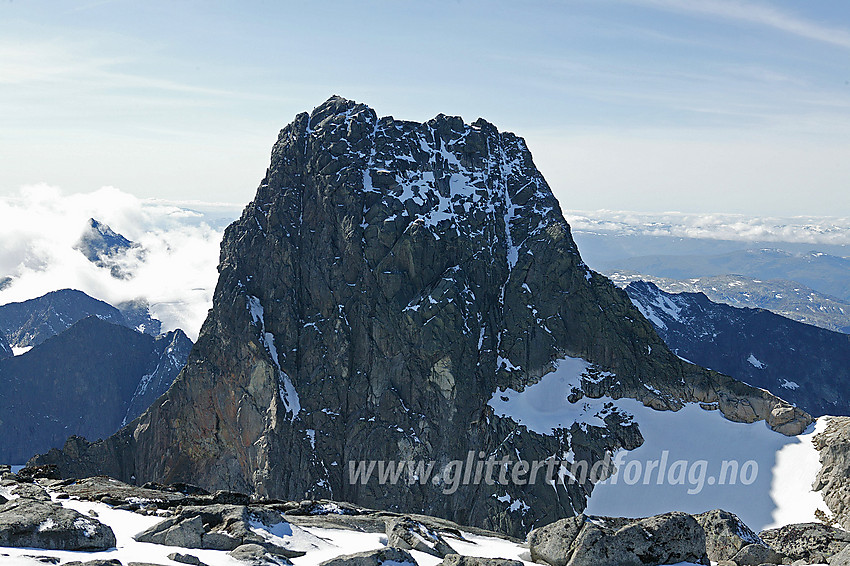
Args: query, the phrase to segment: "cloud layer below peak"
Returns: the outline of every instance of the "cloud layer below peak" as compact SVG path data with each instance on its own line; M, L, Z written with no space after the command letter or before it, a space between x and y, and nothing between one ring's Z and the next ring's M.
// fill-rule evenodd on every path
M216 279L220 240L226 223L239 214L240 206L223 204L188 207L159 201L143 200L116 188L106 187L89 193L67 194L57 187L34 185L21 188L17 195L0 199L0 279L10 278L0 291L0 304L30 299L58 289L74 288L114 305L126 301L145 299L150 303L152 315L163 322L163 331L181 327L194 340L211 305ZM123 271L133 275L124 279L117 279L106 269L91 262L75 247L88 225L88 218L94 218L139 245L117 259Z

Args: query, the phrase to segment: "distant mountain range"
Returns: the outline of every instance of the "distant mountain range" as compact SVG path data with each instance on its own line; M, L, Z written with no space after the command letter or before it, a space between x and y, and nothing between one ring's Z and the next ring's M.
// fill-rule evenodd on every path
M814 290L797 282L780 279L763 280L737 275L726 275L680 280L626 271L617 270L604 273L618 286L625 287L633 281L650 281L662 290L671 293L703 293L712 301L738 307L762 308L796 321L843 333L850 333L850 302L845 302Z
M792 252L771 248L742 250L716 255L660 255L633 257L608 263L601 266L605 271L622 270L679 280L734 274L764 280L782 279L799 283L819 292L850 303L850 259L818 252Z
M93 298L78 290L66 289L48 293L40 297L22 302L8 304L0 306L0 334L4 335L12 347L21 349L35 346L69 328L77 322L90 316L95 316L107 322L126 327L153 335L160 334L161 323L151 317L144 302L124 303L124 312L109 304Z
M159 322L151 318L141 304L127 305L127 316L115 307L75 290L62 290L28 301L0 306L0 390L3 399L0 410L0 462L21 463L37 452L62 445L71 433L93 438L105 437L140 414L169 387L186 362L192 343L180 329L158 336Z
M850 336L794 321L762 309L738 308L713 302L701 293L667 293L651 282L635 281L625 287L629 297L674 352L689 361L732 376L751 385L765 389L793 403L813 415L850 415Z

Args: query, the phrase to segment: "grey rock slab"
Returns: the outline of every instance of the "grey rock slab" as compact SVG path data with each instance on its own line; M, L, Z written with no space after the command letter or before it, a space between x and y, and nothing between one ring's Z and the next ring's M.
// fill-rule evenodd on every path
M202 562L199 558L193 555L188 554L176 553L172 553L167 556L172 561L195 566L208 566Z
M20 497L42 501L51 501L51 497L45 489L39 485L31 483L21 483L12 489L11 493Z
M124 566L119 560L115 559L96 559L89 561L74 561L66 563L62 566Z
M407 550L393 547L379 549L339 556L320 563L319 566L381 566L386 563L393 566L400 566L405 565L416 566L417 562Z
M188 518L178 517L167 519L132 537L138 542L151 543L184 548L203 548L204 526L200 516Z
M690 562L709 564L705 549L705 534L702 528L692 516L679 512L674 512L629 522L623 527L618 520L611 527L603 520L595 519L587 521L575 542L568 566L642 566Z
M386 532L388 539L388 546L406 550L414 550L426 553L439 558L445 558L448 554L458 554L443 538L440 533L409 517L398 517L387 522Z
M20 498L0 506L0 546L41 548L56 550L84 550L88 551L105 550L115 546L116 539L110 527L93 518L49 502Z
M850 566L850 545L847 545L842 551L835 555L830 558L828 562L829 566Z
M739 566L759 566L763 564L780 564L784 562L785 556L762 544L749 544L738 551L732 559Z
M566 518L536 529L530 532L527 539L532 560L545 562L553 566L565 566L571 553L571 547L578 536L586 521L586 516L582 514L575 517Z
M271 528L284 520L280 512L261 507L237 505L213 504L214 505L181 507L177 514L135 535L135 541L190 548L231 551L243 545L252 544L260 546L273 555L289 558L303 556L304 552L286 549L270 542L252 530L251 525L253 520Z
M786 556L791 560L804 560L810 563L823 563L831 557L842 551L850 542L850 533L836 528L827 526L820 523L800 523L763 531L759 533L760 538L772 548Z
M257 544L244 544L229 552L229 555L235 559L246 563L252 566L281 566L291 564L285 557L278 556L271 553L264 547Z
M523 562L519 560L499 558L487 558L466 556L454 554L446 557L442 562L442 566L523 566Z
M750 544L759 544L767 546L754 532L735 515L723 510L717 509L693 516L702 527L706 536L706 551L710 560L716 561L732 559L738 551Z

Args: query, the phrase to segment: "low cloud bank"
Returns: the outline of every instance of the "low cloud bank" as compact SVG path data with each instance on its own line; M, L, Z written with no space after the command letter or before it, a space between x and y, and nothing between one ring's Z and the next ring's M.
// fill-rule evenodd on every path
M22 187L16 196L0 198L0 288L0 304L30 299L58 289L74 288L112 304L143 298L151 304L152 314L163 322L163 330L181 328L195 340L210 307L216 282L219 247L226 219L238 217L242 206L229 204L174 203L141 199L115 188L105 187L89 193L65 194L61 189L45 185ZM75 246L88 226L89 217L102 222L138 245L119 259L122 268L133 276L117 280L105 269L87 260ZM4 287L2 281L6 276L12 278Z
M655 213L603 210L591 211L565 210L564 215L574 231L617 234L622 235L663 236L704 239L842 245L850 245L850 217L760 217L732 214L698 214L674 212Z

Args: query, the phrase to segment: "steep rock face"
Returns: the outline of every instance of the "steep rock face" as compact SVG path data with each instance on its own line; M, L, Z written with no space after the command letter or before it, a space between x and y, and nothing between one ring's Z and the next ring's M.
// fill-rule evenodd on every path
M13 356L13 352L9 343L5 336L0 332L0 360Z
M88 317L56 336L50 338L23 355L0 361L0 389L3 401L0 410L0 462L21 463L39 451L62 446L69 434L79 434L94 438L103 438L115 432L127 421L135 418L168 388L185 363L192 342L179 330L157 339L94 317Z
M166 392L186 363L193 344L191 340L179 329L159 336L155 338L152 345L151 360L147 365L146 372L138 382L132 396L129 400L127 411L121 423L121 427L137 418L158 398Z
M651 282L631 282L625 289L633 302L653 324L659 334L673 351L692 362L717 370L757 387L766 389L817 417L825 415L850 415L850 336L794 321L762 309L738 308L713 302L701 293L666 293Z
M468 456L540 460L568 455L595 463L608 451L639 446L643 438L627 415L605 414L605 428L575 424L542 436L494 414L487 402L499 388L521 389L547 373L565 356L580 357L592 364L570 401L586 396L634 397L657 409L677 409L685 402L716 403L729 418L748 422L764 418L786 434L800 431L811 418L769 394L682 361L672 354L622 291L584 265L554 196L535 166L523 140L482 120L469 125L443 114L424 124L379 118L367 107L335 96L282 130L272 152L271 165L253 201L225 232L214 304L187 366L167 394L137 420L106 441L88 445L77 439L70 448L35 460L58 464L65 475L84 475L95 470L129 481L191 482L209 488L229 488L277 498L325 497L404 511L424 512L520 535L532 526L582 511L592 484L460 485L453 495L421 473L395 484L351 481L348 464L363 461L434 460L437 469Z
M850 417L835 417L830 419L826 430L814 438L814 445L819 450L821 467L813 487L817 491L821 491L825 502L840 526L846 530L850 530Z

